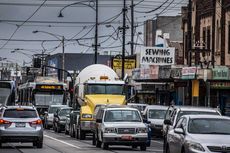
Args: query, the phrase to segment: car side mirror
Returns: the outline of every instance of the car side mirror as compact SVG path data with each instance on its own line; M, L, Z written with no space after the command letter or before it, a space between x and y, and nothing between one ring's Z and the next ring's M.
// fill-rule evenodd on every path
M174 132L178 134L183 134L184 136L185 133L183 129L181 128L176 128L175 127Z
M96 119L97 124L98 123L102 123L102 119Z
M152 123L151 122L144 118L143 121L144 123L148 124Z
M164 124L169 125L171 125L172 124L170 120L169 119L165 119L164 122Z

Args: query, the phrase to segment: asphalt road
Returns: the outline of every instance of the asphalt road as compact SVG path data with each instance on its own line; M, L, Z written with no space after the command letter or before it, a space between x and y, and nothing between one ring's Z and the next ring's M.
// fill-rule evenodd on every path
M92 142L89 137L85 140L80 141L76 139L64 134L65 133L55 133L51 130L46 130L44 133L44 141L43 148L41 149L34 148L31 143L7 143L3 144L3 148L0 149L0 153L75 153L77 150L77 153L128 153L132 153L133 151L138 152L140 152L162 153L162 147L163 143L161 139L153 139L151 143L151 147L148 147L146 151L140 151L139 147L138 149L133 149L129 146L110 146L110 150L103 150L92 145Z

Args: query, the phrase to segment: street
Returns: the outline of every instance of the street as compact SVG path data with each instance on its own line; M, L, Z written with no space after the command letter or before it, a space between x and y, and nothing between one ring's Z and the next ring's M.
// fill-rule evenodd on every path
M139 147L138 149L133 149L129 146L111 146L109 150L103 150L99 148L97 148L91 144L92 142L90 138L90 137L86 140L80 140L80 141L74 138L72 138L68 135L66 135L63 133L55 133L51 130L46 130L44 133L44 141L43 148L41 149L34 148L31 143L5 143L0 151L0 153L72 153L77 151L79 153L92 153L90 152L98 153L100 152L105 153L109 152L118 153L130 153L134 151L136 152L145 152L160 153L164 152L162 150L163 141L159 139L153 139L151 143L151 147L147 147L147 151L140 151Z

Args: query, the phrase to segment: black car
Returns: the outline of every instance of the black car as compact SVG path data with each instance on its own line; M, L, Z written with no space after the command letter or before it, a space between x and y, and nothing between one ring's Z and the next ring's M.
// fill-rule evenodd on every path
M80 111L78 110L72 110L69 115L67 115L66 123L65 128L65 133L70 135L71 137L75 137L75 128L77 124L77 119L80 114Z
M58 110L54 113L53 124L53 129L54 131L59 133L64 130L65 130L66 119L68 114L72 111L72 108L70 107L63 107L65 108L61 108L57 109Z

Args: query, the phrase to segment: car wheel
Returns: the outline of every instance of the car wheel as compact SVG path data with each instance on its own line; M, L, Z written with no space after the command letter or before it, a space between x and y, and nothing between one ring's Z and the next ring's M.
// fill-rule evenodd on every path
M185 153L185 151L184 146L181 150L181 153Z
M93 131L92 138L92 145L96 145L96 140L95 133Z
M85 132L83 130L79 129L79 134L80 140L85 140Z
M43 146L43 142L44 141L40 140L38 141L37 142L37 148L42 148Z
M107 150L109 149L109 145L107 143L103 142L102 143L102 149Z
M141 145L140 148L141 151L146 151L146 143L145 145Z
M168 153L170 153L170 149L168 144L167 144L165 152Z

